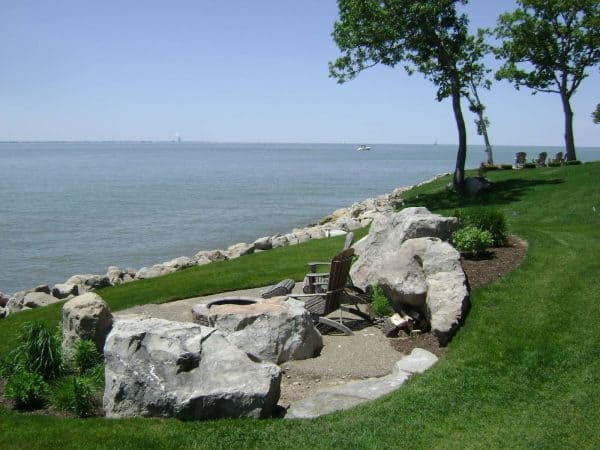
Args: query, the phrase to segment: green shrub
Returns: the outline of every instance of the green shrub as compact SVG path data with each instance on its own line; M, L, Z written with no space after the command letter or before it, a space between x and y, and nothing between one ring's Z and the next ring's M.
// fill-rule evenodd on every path
M566 163L565 164L569 166L572 165L580 165L583 163L579 160L573 160L571 161L566 161Z
M562 164L563 163L552 161L547 164L548 167L560 167Z
M513 168L514 167L510 164L501 164L501 166L500 166L502 170L512 170Z
M537 167L535 163L530 162L528 163L524 163L522 167L526 169L530 169L535 168Z
M384 294L382 288L378 284L374 284L372 292L372 306L374 314L379 317L383 317L388 316L392 314L392 310L388 299Z
M102 356L99 351L98 351L94 342L90 340L82 339L75 344L73 360L77 371L81 374L85 374L90 370L99 364L102 360Z
M456 231L453 235L453 241L454 245L459 251L467 253L473 256L479 256L487 251L487 249L493 245L493 241L492 234L488 231L472 226L467 226L469 227L462 228Z
M504 213L499 210L491 208L472 208L470 209L455 210L454 215L459 221L459 228L474 227L490 232L492 236L494 246L502 246L507 243L508 235L508 228L506 219Z
M65 378L57 382L53 387L51 399L52 405L60 410L72 413L80 417L88 417L93 415L98 406L95 395L93 382L88 377L79 377L78 376Z
M103 362L101 362L96 365L87 371L85 376L88 378L95 388L103 390L104 389L105 379L105 366Z
M28 371L21 368L14 371L14 373L8 377L5 387L5 396L15 401L17 408L22 409L34 409L43 406L45 401L45 397L48 392L48 385L40 374Z

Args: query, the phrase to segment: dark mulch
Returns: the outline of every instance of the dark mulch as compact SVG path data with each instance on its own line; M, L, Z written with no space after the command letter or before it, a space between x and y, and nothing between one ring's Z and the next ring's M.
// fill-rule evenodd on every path
M475 289L496 281L520 265L526 255L528 247L527 242L515 236L510 236L506 246L493 248L488 254L480 258L471 258L463 256L461 262L469 283L471 289ZM410 337L401 333L400 337L390 339L390 343L394 349L406 354L416 347L425 349L439 356L443 354L444 348L440 346L436 338L431 333L426 333L418 336Z
M515 236L510 236L508 240L507 246L494 248L490 251L488 256L478 259L461 257L461 262L468 279L471 289L475 289L498 280L521 264L526 255L528 247L527 242Z

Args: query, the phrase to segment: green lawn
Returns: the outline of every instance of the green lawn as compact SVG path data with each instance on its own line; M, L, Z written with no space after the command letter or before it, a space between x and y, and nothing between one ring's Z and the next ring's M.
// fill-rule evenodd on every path
M410 192L408 204L419 204L444 213L482 203L505 210L512 231L530 241L529 253L521 267L498 282L472 292L472 307L465 325L448 347L445 357L428 373L413 377L402 389L378 401L344 412L309 421L264 420L260 421L228 420L190 423L155 419L115 420L93 419L64 419L0 410L0 448L11 448L437 448L600 448L600 163L577 166L488 173L495 189L481 198L465 200L444 193L446 178ZM182 297L266 284L286 277L301 278L306 260L328 258L342 247L342 238L318 241L189 270L166 277L107 289L100 293L115 310L146 301L166 301ZM57 306L18 314L0 322L0 353L10 347L16 327L25 320L36 318L53 322L61 315Z

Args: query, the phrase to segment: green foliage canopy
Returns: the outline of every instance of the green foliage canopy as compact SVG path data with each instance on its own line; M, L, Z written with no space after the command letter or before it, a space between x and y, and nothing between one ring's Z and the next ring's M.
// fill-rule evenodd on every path
M466 4L468 0L425 0L416 2L411 0L338 0L339 20L335 23L332 35L342 54L339 58L329 64L330 76L343 83L354 78L365 69L381 64L392 67L401 64L410 75L417 70L437 86L437 101L451 97L459 136L459 145L453 185L460 188L464 182L464 165L466 157L466 131L460 103L461 97L467 95L472 80L483 79L483 66L480 62L484 49L476 38L470 36L467 29L468 19L465 14L457 14L456 4Z
M513 83L516 89L524 86L532 89L534 93L543 92L560 94L565 115L565 140L568 161L576 159L572 125L572 114L570 99L587 76L586 69L600 63L600 2L596 0L517 0L518 7L514 12L501 14L495 33L497 38L503 41L501 46L496 49L497 58L504 60L504 64L496 74L496 79L506 79Z

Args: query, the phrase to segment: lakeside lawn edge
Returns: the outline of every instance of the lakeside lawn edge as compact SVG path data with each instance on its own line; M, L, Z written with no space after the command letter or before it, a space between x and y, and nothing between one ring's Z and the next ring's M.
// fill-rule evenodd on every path
M599 307L595 300L600 263L595 255L600 251L599 218L593 215L593 205L599 210L600 194L597 181L600 174L600 163L489 176L504 190L490 203L508 213L512 233L523 236L529 243L529 252L522 265L497 283L472 291L472 308L464 326L449 346L445 356L431 371L410 381L404 388L380 400L356 409L310 421L220 421L184 423L173 420L137 419L119 421L60 419L0 410L0 444L7 448L15 448L27 444L34 447L134 448L197 447L215 448L234 447L305 448L318 445L330 448L350 448L408 446L415 447L523 448L530 447L593 448L600 440L596 425L600 408L596 384L600 370L600 355L597 346ZM342 239L312 242L284 258L290 261L283 270L304 272L305 256L337 251ZM438 195L443 185L441 181L410 191L437 212L447 212L456 206L471 207L476 203L461 205ZM243 263L264 254L259 254L228 268L239 270L242 277L247 275ZM0 326L0 344L9 337L3 322ZM269 271L279 267L266 268L259 276L269 277ZM51 313L58 317L60 308L55 307Z

